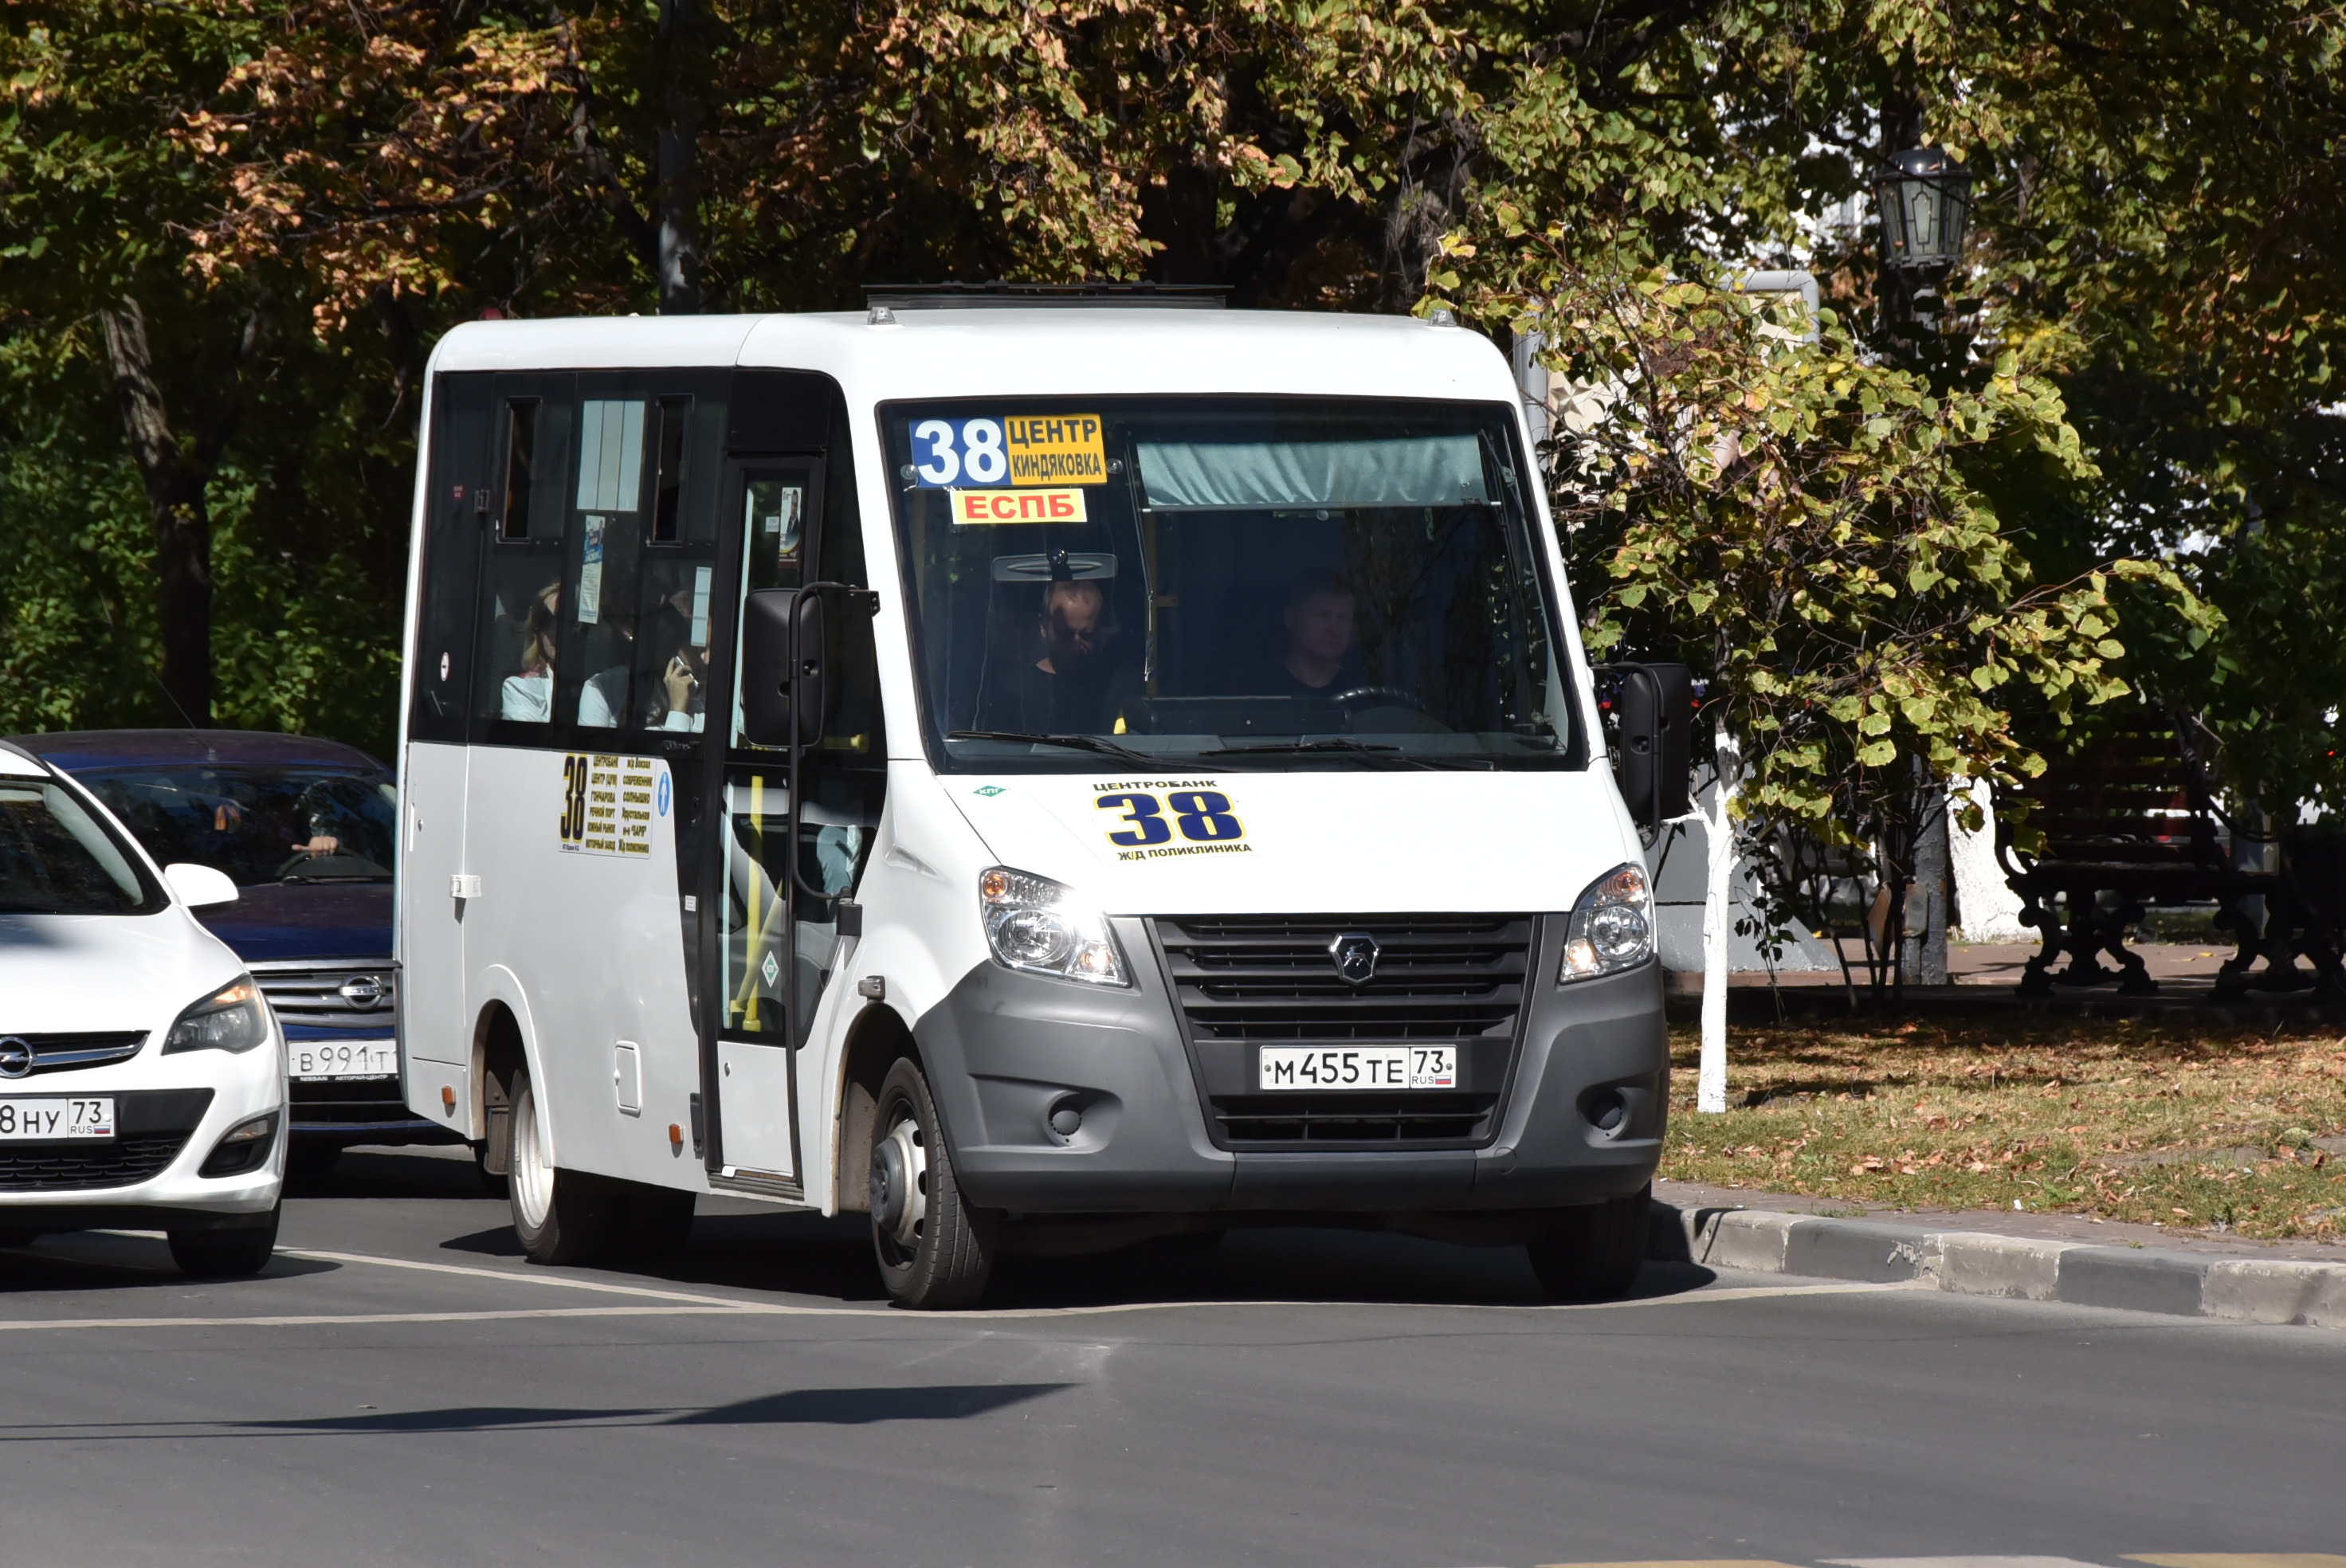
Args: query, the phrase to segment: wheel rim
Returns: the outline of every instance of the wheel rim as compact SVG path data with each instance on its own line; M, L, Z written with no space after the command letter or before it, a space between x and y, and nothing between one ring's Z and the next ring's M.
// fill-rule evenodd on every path
M544 1145L540 1122L536 1110L533 1086L525 1084L514 1108L513 1145L510 1163L512 1188L522 1220L528 1229L542 1228L550 1212L553 1184L553 1166Z
M895 1115L885 1135L875 1142L871 1179L871 1207L876 1235L886 1253L895 1259L917 1251L923 1233L928 1193L928 1171L925 1149L919 1125L907 1105L892 1107Z

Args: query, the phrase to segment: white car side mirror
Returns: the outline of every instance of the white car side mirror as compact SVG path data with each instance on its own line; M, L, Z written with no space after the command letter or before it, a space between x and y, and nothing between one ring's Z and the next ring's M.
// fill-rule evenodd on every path
M192 909L217 907L236 901L240 896L238 887L226 874L213 868L189 862L176 862L164 867L164 875L177 899Z

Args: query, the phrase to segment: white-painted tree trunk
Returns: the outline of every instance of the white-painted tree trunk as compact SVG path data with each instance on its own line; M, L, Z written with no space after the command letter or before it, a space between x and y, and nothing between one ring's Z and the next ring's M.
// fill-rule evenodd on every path
M1698 1113L1723 1113L1727 1107L1727 1013L1732 882L1736 860L1731 809L1739 772L1739 758L1723 722L1717 727L1715 785L1711 807L1706 817L1708 849L1708 879L1703 925L1705 962L1698 1096Z

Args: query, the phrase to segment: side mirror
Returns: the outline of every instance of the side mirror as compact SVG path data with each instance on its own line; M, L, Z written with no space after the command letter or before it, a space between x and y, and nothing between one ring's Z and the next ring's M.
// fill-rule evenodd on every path
M794 612L790 704L796 714L796 744L802 748L819 744L825 715L824 601L820 593L801 593Z
M1688 667L1676 663L1607 666L1620 675L1617 779L1626 805L1640 826L1652 827L1690 810L1690 735L1693 703L1692 678Z
M790 679L791 676L790 626L798 593L790 589L760 589L748 595L744 605L740 667L737 676L740 685L745 738L754 746L785 748L791 741Z
M175 862L164 867L165 879L176 899L192 909L212 908L236 902L240 896L238 888L230 877L214 868L189 862Z

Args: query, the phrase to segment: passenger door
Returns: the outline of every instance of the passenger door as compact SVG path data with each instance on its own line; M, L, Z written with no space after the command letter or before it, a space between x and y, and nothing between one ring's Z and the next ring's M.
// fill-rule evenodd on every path
M742 735L741 681L766 674L740 669L741 604L750 591L803 586L811 520L820 514L821 459L806 457L729 464L726 484L735 562L729 632L732 647L729 716L719 741L721 751L714 942L706 987L714 1021L718 1148L711 1151L711 1169L731 1179L798 1185L800 1177L792 1060L802 1033L797 1023L796 889L789 873L794 832L787 752L750 746Z

